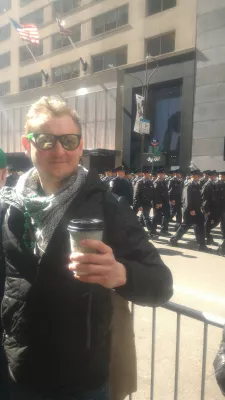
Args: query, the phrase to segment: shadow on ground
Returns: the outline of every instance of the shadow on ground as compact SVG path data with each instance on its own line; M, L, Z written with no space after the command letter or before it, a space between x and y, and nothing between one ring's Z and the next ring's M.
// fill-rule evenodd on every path
M186 254L181 251L177 251L172 249L160 248L157 249L160 255L175 256L177 256L178 255L183 257L192 259L197 258L197 256L189 255Z

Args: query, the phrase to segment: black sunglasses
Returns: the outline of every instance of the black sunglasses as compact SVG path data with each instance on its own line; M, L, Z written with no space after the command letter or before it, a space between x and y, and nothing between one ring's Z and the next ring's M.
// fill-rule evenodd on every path
M58 140L62 146L65 150L71 151L76 149L79 145L81 140L81 135L79 134L67 134L59 136L56 136L52 134L42 133L29 133L28 136L28 140L32 142L33 141L36 147L41 150L50 150L54 148Z

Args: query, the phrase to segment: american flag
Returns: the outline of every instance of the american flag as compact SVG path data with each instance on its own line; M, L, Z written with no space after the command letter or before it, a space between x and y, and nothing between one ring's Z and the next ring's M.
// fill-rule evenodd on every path
M72 35L72 31L71 30L64 27L62 23L58 17L56 17L56 20L59 28L59 32L61 35L70 36Z
M17 31L21 39L28 42L35 44L40 44L40 40L38 28L33 24L20 24L18 23L13 19L9 17L10 20L14 27Z

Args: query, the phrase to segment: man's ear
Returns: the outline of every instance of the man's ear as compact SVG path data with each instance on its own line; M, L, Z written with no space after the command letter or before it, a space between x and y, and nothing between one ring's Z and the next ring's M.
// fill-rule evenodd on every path
M30 157L31 153L31 146L30 142L26 136L22 136L21 142L24 149L26 155Z

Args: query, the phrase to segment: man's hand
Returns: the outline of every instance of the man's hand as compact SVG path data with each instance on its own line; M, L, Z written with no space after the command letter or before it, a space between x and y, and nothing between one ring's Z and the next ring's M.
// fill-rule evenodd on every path
M143 208L141 206L138 210L139 212L143 212Z
M175 206L176 202L175 200L172 200L171 203L172 206Z
M75 272L75 278L82 282L98 284L106 288L110 289L126 285L127 278L126 275L126 270L123 264L116 261L111 248L100 241L92 240L83 240L80 244L84 247L86 247L93 250L93 253L84 254L78 253L73 253L70 258L71 262L69 269ZM94 254L96 250L98 254Z
M156 204L156 209L162 208L162 204Z
M196 216L196 212L193 210L191 211L190 212L191 217L192 216Z

